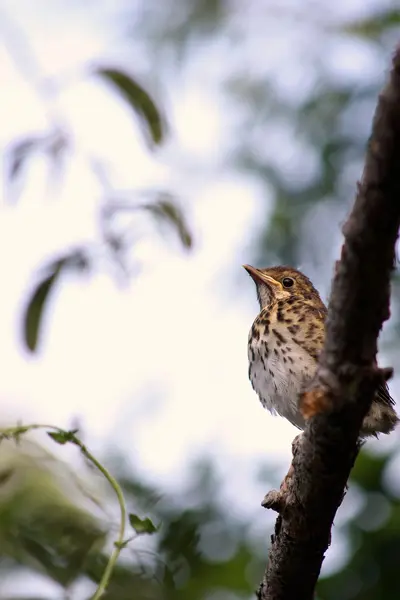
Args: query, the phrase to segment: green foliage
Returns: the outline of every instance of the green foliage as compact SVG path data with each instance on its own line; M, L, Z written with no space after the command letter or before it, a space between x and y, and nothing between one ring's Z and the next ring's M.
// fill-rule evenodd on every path
M75 443L76 436L75 434L79 431L77 430L73 430L71 431L65 431L47 432L47 434L52 440L61 445L64 445L68 443Z
M38 345L40 329L44 315L44 311L50 295L62 272L65 268L77 270L80 272L85 271L88 267L88 259L84 251L80 250L76 250L63 256L50 263L45 270L47 274L40 281L28 301L23 319L23 326L24 340L28 349L32 352L36 351Z
M36 352L39 346L40 332L46 307L52 292L60 277L65 270L81 273L87 272L92 266L92 262L88 249L82 248L69 253L49 263L43 270L45 274L40 280L28 300L23 318L23 336L27 349L31 352ZM190 250L193 245L192 235L184 214L180 207L174 202L169 194L158 194L156 200L151 203L141 204L118 204L110 207L109 219L117 212L130 211L141 211L149 214L162 226L167 226L175 231L182 245L186 250Z
M361 19L347 25L342 29L345 33L370 40L377 40L391 29L398 29L400 22L400 10L397 8L389 8L388 10L384 10L364 19Z
M147 124L147 128L152 140L155 144L159 144L164 140L165 134L165 125L161 117L160 112L148 93L131 77L117 69L99 68L95 73L103 78L114 86L125 99L132 108L134 112L140 116Z
M73 479L65 465L40 451L35 444L21 443L19 447L12 446L10 442L3 442L0 469L3 476L0 491L0 555L7 560L13 572L23 566L41 572L51 580L66 588L80 575L83 566L92 552L101 552L105 542L105 530L91 513L82 507L84 496L80 495ZM70 485L65 489L65 480L68 476ZM68 494L75 489L74 499ZM77 503L78 496L82 496L82 503Z
M142 519L130 512L129 521L136 533L153 533L152 551L135 550L135 542L124 541L117 547L124 552L124 562L115 565L108 587L107 596L111 600L128 600L134 588L137 600L183 600L187 598L202 600L217 591L225 598L251 598L262 573L267 549L267 532L261 549L249 535L249 523L232 516L218 501L220 494L219 482L210 465L193 465L192 482L179 496L170 495L147 485L131 471L119 475L127 504L146 508L153 516ZM15 576L21 567L42 571L51 580L68 589L78 578L85 577L98 585L107 565L105 542L108 526L78 505L76 491L72 501L61 484L63 471L70 482L65 489L71 491L71 477L62 462L55 459L50 471L29 447L19 446L9 457L4 451L0 467L0 555L7 558ZM354 599L358 600L382 598L397 599L400 589L397 576L397 557L400 544L400 502L386 491L384 473L391 456L375 456L363 451L358 459L350 485L368 490L367 501L355 517L344 525L351 545L350 563L338 573L319 581L318 600ZM376 503L378 497L388 504L390 511ZM197 497L195 508L184 508ZM154 527L153 519L163 524L161 529ZM383 510L383 523L379 519L379 510ZM88 484L87 480L83 485L84 491ZM104 496L102 502L110 503Z
M19 180L25 172L31 159L40 153L45 155L50 161L53 167L56 167L68 145L68 141L64 135L59 129L55 128L47 133L26 136L22 139L12 144L7 153L7 161L6 180L13 184Z
M41 327L46 307L52 292L60 277L66 268L82 272L92 265L89 259L89 248L83 248L49 262L39 280L27 303L23 318L23 339L29 352L37 352ZM73 135L68 126L68 121L63 117L63 130L61 130L58 117L52 120L49 130L42 133L28 136L17 142L12 144L8 152L8 169L6 175L7 183L13 184L19 179L28 165L30 159L40 152L47 156L53 168L62 166L60 159L65 151L70 148ZM98 67L91 73L109 84L118 92L135 114L145 125L148 140L154 145L160 145L166 138L166 123L157 105L146 90L130 75L117 68ZM101 232L104 245L108 248L111 259L124 268L122 252L124 248L120 235L111 232L105 214L111 217L115 214L115 197L119 191L111 188L105 167L93 156L88 156L88 167L97 177L112 210L100 210L100 220L105 227ZM167 193L157 199L153 204L137 205L129 205L130 209L145 211L153 216L158 222L170 225L175 229L184 248L189 250L192 246L192 237L182 211L175 203L172 195ZM49 102L47 86L42 93L44 101ZM35 64L32 48L30 50L32 64Z
M192 236L190 232L183 213L177 205L172 202L168 195L164 195L165 197L152 204L145 205L141 208L150 212L161 224L166 223L175 229L179 237L183 247L187 249L191 248L193 243Z
M36 136L27 138L15 143L9 152L9 163L8 178L12 180L18 177L21 173L26 164L28 158L30 157L31 153L41 147L43 140L39 137Z
M63 264L63 260L59 260L54 263L52 271L45 279L41 281L30 299L27 307L24 322L25 340L29 350L34 351L37 345L40 325L42 319L44 306L53 287L61 271Z
M124 551L124 561L118 564L114 560L109 570L111 559L107 557L106 540L112 528L77 501L79 496L91 498L88 490L91 476L83 481L78 480L60 460L48 455L45 464L38 447L23 440L19 446L10 446L11 441L39 425L5 429L1 435L8 445L0 464L0 557L8 560L7 570L16 576L21 568L42 572L51 580L67 590L79 579L86 578L98 586L93 600L101 597L107 587L107 597L111 600L130 599L134 588L136 600L182 600L189 597L194 600L200 600L217 590L248 596L252 594L254 585L248 575L249 568L261 574L263 562L246 534L249 525L233 519L218 502L219 486L210 464L196 465L191 485L179 498L167 495L145 484L131 472L128 478L121 472L120 479L127 504L148 507L152 504L151 512L155 520L162 523L162 528L156 527L150 517L141 518L133 513L129 513L129 522L136 534L129 539L121 539L122 529L110 558ZM58 443L71 443L85 449L84 456L93 458L74 433L55 428L50 437ZM153 533L154 542L152 551L135 550L135 537ZM210 547L230 548L225 556L209 557L201 550L200 542ZM180 508L197 495L200 504L194 509ZM110 499L102 495L99 505L110 504ZM115 480L111 478L118 490L123 494Z
M24 477L23 486L19 486L17 496L12 497L12 507L7 504L4 532L7 539L9 526L15 535L19 550L16 554L21 555L21 545L28 554L28 565L30 557L39 562L51 578L66 588L81 575L83 567L94 544L98 539L100 530L104 542L104 533L93 517L69 501L62 491L57 486L51 474L32 461L37 473L32 481L37 481L40 474L39 488L28 488L29 496L25 497L27 481ZM118 500L120 511L120 521L118 538L114 543L114 548L98 581L98 586L91 600L99 600L108 587L120 553L134 538L124 540L126 519L126 511L123 493L117 481L109 472L89 451L76 435L77 430L66 431L50 425L32 424L27 426L18 426L0 431L0 440L14 440L19 442L22 435L37 429L47 429L47 435L58 444L63 445L70 443L78 447L85 458L99 470L113 488ZM132 512L129 516L130 523L137 535L156 533L157 529L149 518L141 519ZM39 511L33 509L34 521L26 523L27 511L23 510L23 515L18 513L15 523L10 511L29 502L30 512L35 506L33 499L36 494L39 501ZM7 465L0 474L0 482L3 487L15 476L15 465ZM44 503L42 501L43 482L47 483ZM94 535L89 535L86 525L89 520ZM27 459L32 462L30 457L19 454L16 459ZM44 522L39 521L42 511ZM85 525L82 532L82 520ZM65 516L69 517L67 525L66 521ZM44 536L43 544L40 536Z
M350 560L341 571L320 581L318 589L319 600L335 600L340 597L346 600L376 600L380 598L387 600L394 600L400 596L400 581L398 575L398 559L400 548L400 499L392 496L386 488L384 475L390 459L390 455L378 456L363 451L355 464L350 485L357 484L363 492L363 508L345 527L351 549Z
M157 528L149 518L142 519L136 515L130 512L129 517L129 522L131 526L135 531L138 535L146 533L148 534L152 534L156 532Z

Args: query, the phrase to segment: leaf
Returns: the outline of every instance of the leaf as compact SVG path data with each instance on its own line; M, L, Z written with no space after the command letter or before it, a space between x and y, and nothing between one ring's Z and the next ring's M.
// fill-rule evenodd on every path
M65 263L65 261L61 259L54 263L52 272L40 282L30 300L27 307L24 320L24 326L25 342L28 348L31 352L35 351L37 347L39 332L42 320L44 308L52 289L60 274L61 270Z
M38 342L39 332L41 325L45 306L48 300L49 295L58 279L62 269L68 266L82 271L87 268L89 263L86 254L81 250L77 250L69 254L56 260L47 267L47 276L42 279L36 288L28 303L23 320L24 326L24 340L27 347L31 352L36 351Z
M397 28L400 23L400 10L395 8L372 16L365 19L360 19L352 23L350 23L341 28L345 33L368 39L376 39L391 28Z
M152 139L157 145L162 142L165 135L165 127L159 111L149 94L135 81L129 76L120 70L116 69L99 68L95 73L110 82L120 93L130 105L136 113L146 121Z
M65 432L47 432L47 435L51 438L57 443L61 445L67 444L69 440L68 440L66 434L65 436Z
M166 200L161 200L153 204L146 205L142 207L151 212L154 216L160 220L167 222L175 227L183 246L187 249L192 248L193 242L192 236L185 221L184 215L181 209L175 204L168 199Z
M28 161L34 154L38 155L39 153L47 158L49 162L49 176L53 178L62 173L62 169L68 146L68 139L64 132L58 129L54 129L39 135L31 136L14 143L8 151L7 156L7 180L12 184L21 176L26 168Z
M0 471L0 486L1 486L9 481L9 479L13 476L14 472L15 472L13 468L9 467L11 468L5 468L4 470Z
M121 542L115 541L114 543L114 547L120 549L118 550L122 550L126 548L131 540L129 537L128 539Z
M167 566L164 567L163 580L163 585L168 589L172 590L176 590L176 586L173 571Z
M9 157L9 163L8 178L11 180L15 180L22 172L27 160L32 153L42 148L43 142L43 137L30 137L18 142L12 146L8 153Z
M61 430L60 431L54 432L47 432L47 435L51 438L57 443L61 445L63 445L70 442L75 443L75 438L76 440L75 434L76 434L78 430L67 431Z
M158 529L153 523L150 518L141 519L136 515L130 512L129 517L129 521L131 526L135 531L139 535L147 533L147 534L151 534L156 533Z

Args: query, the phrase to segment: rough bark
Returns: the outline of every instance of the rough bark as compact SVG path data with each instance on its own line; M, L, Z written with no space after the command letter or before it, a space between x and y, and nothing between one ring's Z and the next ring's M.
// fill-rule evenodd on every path
M400 45L394 55L389 80L379 97L367 150L364 170L352 211L343 229L344 241L340 260L337 264L330 301L325 346L315 380L301 400L302 409L307 421L304 433L295 440L291 468L279 491L269 492L263 504L279 512L270 549L268 564L257 595L259 600L311 600L326 550L330 542L330 531L337 510L342 500L349 475L359 449L359 433L362 421L369 409L380 378L388 379L391 369L379 370L376 365L377 339L383 323L389 317L390 279L400 221Z

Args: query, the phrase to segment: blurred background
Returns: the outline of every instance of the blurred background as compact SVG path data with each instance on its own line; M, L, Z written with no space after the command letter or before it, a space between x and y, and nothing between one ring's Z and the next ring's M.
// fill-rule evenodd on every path
M248 0L246 4L229 0L95 0L2 0L0 7L0 141L3 159L0 234L1 309L0 314L1 426L47 422L64 428L79 427L79 436L122 483L129 510L161 525L157 534L136 539L123 551L106 597L112 600L246 600L252 598L263 573L275 517L259 505L266 491L279 485L288 468L295 428L263 410L247 378L247 334L258 309L254 285L240 265L290 264L308 273L325 301L341 243L341 227L353 200L375 104L400 35L399 3L388 0L340 0L330 5L320 0ZM0 444L0 599L88 599L96 588L118 527L118 511L112 493L74 448L59 446L41 433ZM318 599L391 600L400 596L400 432L367 443L359 457L346 498L339 511L318 588ZM400 280L394 275L392 317L380 339L380 364L400 370ZM399 376L391 381L392 396L400 397Z

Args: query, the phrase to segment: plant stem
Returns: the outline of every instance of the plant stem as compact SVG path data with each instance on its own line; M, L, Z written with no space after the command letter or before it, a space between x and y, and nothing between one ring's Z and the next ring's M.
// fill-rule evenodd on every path
M8 428L0 430L0 440L13 438L18 441L19 436L35 429L47 429L65 436L65 442L57 442L60 443L71 443L79 447L81 452L101 473L109 483L116 495L118 500L120 511L120 521L118 537L114 542L114 547L97 588L91 600L99 600L105 592L110 580L112 573L122 549L126 544L124 540L127 514L124 496L121 488L117 481L111 474L91 453L79 438L73 432L65 430L53 425L43 424L31 424L26 426L22 425Z

